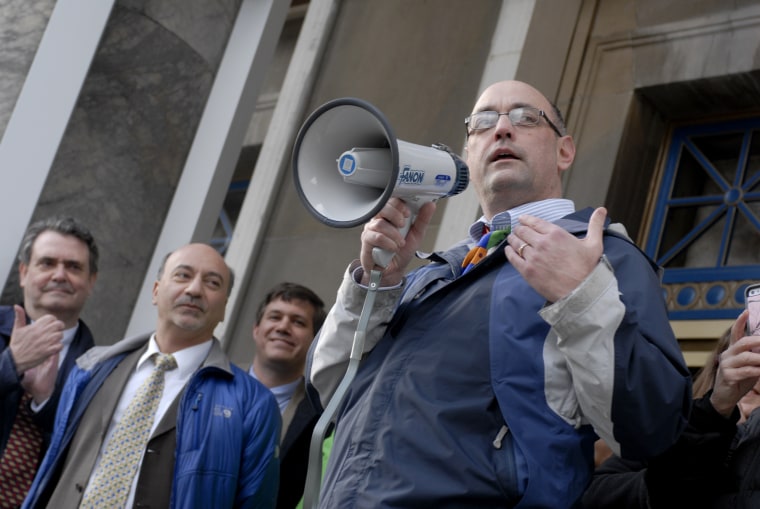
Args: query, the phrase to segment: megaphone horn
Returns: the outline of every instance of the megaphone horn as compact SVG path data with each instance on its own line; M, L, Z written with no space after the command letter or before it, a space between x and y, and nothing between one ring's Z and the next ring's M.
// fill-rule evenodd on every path
M405 236L418 210L424 203L460 193L467 187L469 180L468 169L464 161L443 145L421 146L397 139L384 115L373 105L360 99L348 97L332 100L317 108L307 119L297 134L293 152L294 181L301 201L315 218L328 226L340 228L354 227L367 222L379 212L391 196L396 196L404 200L412 210L412 216L401 230ZM380 266L386 267L392 258L392 254L375 248L372 259Z

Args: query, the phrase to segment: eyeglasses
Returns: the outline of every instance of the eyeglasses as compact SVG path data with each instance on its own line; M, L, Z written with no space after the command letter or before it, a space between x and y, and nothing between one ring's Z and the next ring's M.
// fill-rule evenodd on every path
M475 113L465 119L465 124L469 134L474 131L481 131L495 127L498 122L500 116L507 115L513 126L528 127L534 127L538 125L542 116L559 137L564 136L556 126L548 117L544 111L533 107L526 106L515 108L508 112L502 113L494 111L483 111Z

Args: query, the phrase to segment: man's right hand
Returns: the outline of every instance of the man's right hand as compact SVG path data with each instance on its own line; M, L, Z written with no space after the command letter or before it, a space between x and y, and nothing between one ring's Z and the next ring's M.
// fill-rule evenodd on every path
M55 389L55 384L58 373L59 355L56 353L47 358L40 364L32 368L25 371L21 384L25 391L32 395L35 404L40 405L47 401L51 396Z
M371 270L377 268L372 256L372 250L376 247L386 251L394 253L394 257L383 271L382 280L382 286L393 286L399 283L405 274L406 268L417 250L423 238L428 225L435 211L435 203L431 202L424 204L419 211L405 238L402 235L399 229L403 227L411 213L409 208L400 198L392 197L375 217L365 224L361 237L362 243L360 255L361 264L364 271L363 283L368 283Z
M10 341L9 348L19 374L40 364L52 355L61 351L63 347L62 343L64 327L64 323L51 315L44 315L33 323L26 325L26 315L22 306L14 305L15 319Z

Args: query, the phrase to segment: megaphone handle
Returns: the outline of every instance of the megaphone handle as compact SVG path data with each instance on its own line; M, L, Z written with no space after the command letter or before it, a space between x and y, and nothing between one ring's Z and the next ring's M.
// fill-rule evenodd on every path
M385 269L390 263L395 253L378 248L373 248L372 253L372 257L375 264ZM398 229L404 238L405 238L409 230L411 225L416 217L416 213L413 213L406 221L404 226Z

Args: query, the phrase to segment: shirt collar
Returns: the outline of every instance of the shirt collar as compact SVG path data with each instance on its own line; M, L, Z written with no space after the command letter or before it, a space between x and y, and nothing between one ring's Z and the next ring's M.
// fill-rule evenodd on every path
M177 373L181 376L189 375L197 370L208 355L212 344L212 338L200 344L185 348L172 354L177 362ZM141 356L135 369L139 369L155 353L162 354L155 339L155 333L151 335L146 352Z
M63 337L61 343L65 346L70 345L73 341L75 337L79 327L79 322L73 327L68 329L63 330Z
M555 198L535 202L527 203L511 209L497 213L493 217L490 222L483 216L469 227L469 237L475 242L479 241L483 234L486 226L491 230L505 229L509 227L513 230L519 223L519 216L526 214L535 216L550 222L553 222L575 211L574 203L570 200Z
M64 346L69 346L73 341L75 337L79 327L79 320L76 325L63 331L63 337L60 343ZM34 323L34 319L29 321L30 324Z

